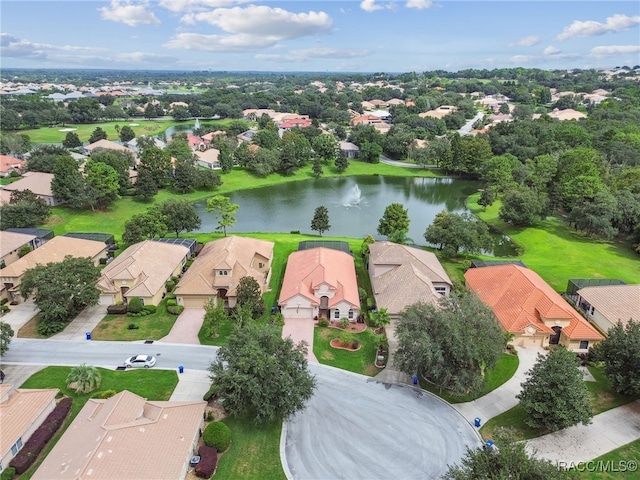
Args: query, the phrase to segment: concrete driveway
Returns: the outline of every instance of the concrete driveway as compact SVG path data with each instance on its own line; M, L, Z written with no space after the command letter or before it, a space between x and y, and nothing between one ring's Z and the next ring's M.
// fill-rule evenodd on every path
M87 307L76 316L71 323L68 324L63 331L51 337L52 338L58 340L86 340L86 333L91 331L97 326L107 313L105 305L97 305L95 306Z
M2 322L9 324L14 332L14 337L17 336L18 331L30 320L37 314L38 310L37 306L32 301L28 301L10 307L10 311L1 317L0 318Z
M198 334L203 322L205 313L204 308L186 308L178 317L169 334L159 340L159 342L181 344L189 344L200 345Z
M412 387L384 384L364 376L317 364L310 364L310 370L316 377L318 386L314 395L304 410L285 423L281 445L281 458L288 478L297 480L316 479L428 479L440 477L447 469L448 464L457 463L464 455L466 447L479 447L482 443L476 430L456 411L450 405L429 393L416 390Z
M312 319L284 319L284 324L282 332L282 338L292 337L291 338L295 345L301 341L305 341L307 344L307 360L310 362L318 363L313 351L315 321Z

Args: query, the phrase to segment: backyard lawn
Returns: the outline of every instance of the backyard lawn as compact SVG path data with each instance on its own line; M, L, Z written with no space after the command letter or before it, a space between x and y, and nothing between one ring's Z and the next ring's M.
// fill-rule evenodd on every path
M72 421L88 400L99 391L112 390L119 392L123 390L128 390L150 400L169 400L170 396L178 383L177 372L168 370L160 370L150 371L146 369L123 371L118 371L98 368L101 374L101 384L98 390L82 395L78 395L73 391L66 388L66 379L72 367L49 366L33 375L22 384L21 388L41 389L48 388L59 388L61 393L73 398L72 408L68 419L60 430L49 443L38 461L26 472L19 479L24 480L29 480L43 459L50 451Z

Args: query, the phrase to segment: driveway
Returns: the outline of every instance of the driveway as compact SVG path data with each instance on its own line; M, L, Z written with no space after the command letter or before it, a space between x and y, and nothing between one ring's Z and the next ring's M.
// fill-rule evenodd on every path
M178 317L169 334L158 340L164 343L189 344L200 345L198 334L203 322L205 313L204 308L186 308Z
M395 367L394 362L395 354L398 347L398 341L395 332L398 320L392 319L390 323L385 327L385 331L388 341L388 358L386 367L379 372L375 377L376 380L384 383L396 383L411 384L412 380L408 375Z
M479 111L477 114L458 130L458 133L462 136L471 134L473 125L475 122L483 118L484 118L484 112Z
M63 331L51 337L52 339L61 340L86 340L86 333L91 331L97 326L107 313L105 305L95 305L97 306L87 307L76 316L72 322L67 325Z
M447 469L447 465L458 462L464 455L466 447L479 447L482 443L475 429L447 403L429 393L416 390L412 387L384 384L368 377L317 364L310 364L310 370L316 376L317 389L304 410L285 423L281 443L281 459L288 478L297 480L312 479L416 479L439 478Z
M39 310L35 304L31 301L27 301L10 307L10 311L1 317L0 316L1 321L10 325L14 332L14 337L17 336L18 331L30 320L36 315Z
M319 363L313 352L313 346L315 322L313 319L284 319L284 324L282 332L282 338L292 337L291 338L295 345L301 341L305 341L307 344L307 353L306 357L309 362Z

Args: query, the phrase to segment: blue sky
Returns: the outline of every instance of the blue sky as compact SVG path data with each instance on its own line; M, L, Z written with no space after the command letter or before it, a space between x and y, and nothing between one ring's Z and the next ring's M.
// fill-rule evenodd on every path
M281 2L238 0L80 0L57 1L3 0L0 9L0 58L2 68L117 68L128 69L389 72L418 72L437 69L454 71L466 68L534 67L543 69L598 68L640 64L640 1L476 1L430 0L287 1Z

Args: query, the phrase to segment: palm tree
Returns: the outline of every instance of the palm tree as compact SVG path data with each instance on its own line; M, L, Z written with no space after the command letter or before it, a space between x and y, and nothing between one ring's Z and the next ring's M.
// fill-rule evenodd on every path
M91 366L84 364L72 368L66 380L67 388L75 389L77 393L87 393L99 388L101 381L101 374L95 366Z

